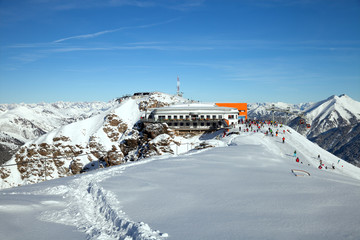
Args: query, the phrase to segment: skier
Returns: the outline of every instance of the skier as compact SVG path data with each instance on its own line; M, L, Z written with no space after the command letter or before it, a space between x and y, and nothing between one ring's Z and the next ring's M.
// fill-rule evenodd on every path
M334 163L332 163L332 169L335 169Z
M284 144L285 141L285 137L282 138Z
M299 162L299 158L297 156L296 161L297 162Z
M296 149L294 152L294 157L296 157Z
M320 161L320 155L319 153L318 158Z

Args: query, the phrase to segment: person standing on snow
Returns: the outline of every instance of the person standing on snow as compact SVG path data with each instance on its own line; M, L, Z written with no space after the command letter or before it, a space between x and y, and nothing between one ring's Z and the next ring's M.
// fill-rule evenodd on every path
M296 157L296 149L294 152L294 157Z
M282 138L284 144L285 141L285 137Z

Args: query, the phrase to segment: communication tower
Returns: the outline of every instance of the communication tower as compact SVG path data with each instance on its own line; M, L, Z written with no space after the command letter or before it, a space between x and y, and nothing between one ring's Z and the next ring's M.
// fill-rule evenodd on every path
M177 76L177 96L178 96L182 97L183 93L181 92L180 91L180 83L179 76Z

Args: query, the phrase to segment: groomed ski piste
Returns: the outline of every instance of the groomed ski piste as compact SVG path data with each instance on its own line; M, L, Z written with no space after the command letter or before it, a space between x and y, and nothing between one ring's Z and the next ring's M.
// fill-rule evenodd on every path
M244 132L246 125L240 125L243 130L234 129L233 134L223 137L208 136L204 141L218 147L199 150L194 150L178 155L164 155L105 169L96 170L83 174L0 191L0 235L2 239L134 239L138 240L157 239L288 239L360 239L360 230L358 223L360 212L360 169L339 159L308 140L289 127L285 126L271 129L280 131L279 137L265 136L264 132L269 126L262 128L260 132ZM300 177L293 174L292 169L307 171L309 175ZM318 169L319 164L319 154L324 165L322 169ZM296 149L299 162L295 161L293 154ZM285 144L281 141L285 135Z

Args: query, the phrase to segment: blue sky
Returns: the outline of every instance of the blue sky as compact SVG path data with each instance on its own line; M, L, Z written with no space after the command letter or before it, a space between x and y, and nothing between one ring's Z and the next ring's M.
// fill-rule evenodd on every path
M66 101L107 101L123 95L141 91L158 91L175 94L177 75L181 81L181 90L187 98L203 101L228 102L281 102L295 103L320 101L332 95L346 94L360 102L360 1L356 0L228 0L150 0L146 1L116 0L0 0L0 103L28 103Z

